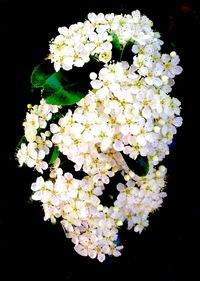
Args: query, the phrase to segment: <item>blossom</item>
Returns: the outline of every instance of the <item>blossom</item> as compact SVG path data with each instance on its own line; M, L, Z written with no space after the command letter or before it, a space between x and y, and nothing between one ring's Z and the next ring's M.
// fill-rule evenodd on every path
M68 27L59 27L57 36L51 40L49 48L50 53L48 58L55 69L52 75L46 75L38 81L35 77L37 73L37 68L33 71L32 80L36 79L36 88L41 88L42 97L38 105L30 105L23 124L25 140L21 144L17 152L17 158L20 166L25 165L37 171L40 175L31 186L33 200L41 202L44 212L44 219L55 223L59 218L67 238L71 239L77 253L103 262L107 256L120 256L123 246L119 239L119 228L125 224L128 230L132 229L140 234L149 224L149 214L160 208L167 194L164 190L166 184L165 177L168 170L159 163L169 154L169 147L178 128L182 125L181 104L178 99L169 95L174 84L174 78L182 72L182 68L179 64L180 59L176 52L172 51L168 54L161 54L162 41L159 33L154 31L152 21L137 10L128 15L102 14L89 13L87 19L83 22L79 22ZM113 201L111 207L101 204L105 189L109 190L109 185L118 172L122 177L115 187L117 192L116 198L109 194ZM88 78L88 89L84 90L86 81L82 81L82 76ZM126 60L125 52L129 52L130 61ZM97 66L92 70L90 66ZM70 80L74 72L74 78Z

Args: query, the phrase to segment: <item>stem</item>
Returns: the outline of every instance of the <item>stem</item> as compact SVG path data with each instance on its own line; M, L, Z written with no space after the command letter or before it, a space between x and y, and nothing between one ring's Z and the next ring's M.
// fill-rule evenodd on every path
M122 58L125 48L127 44L127 42L123 47L120 55L120 59L119 59L121 62Z

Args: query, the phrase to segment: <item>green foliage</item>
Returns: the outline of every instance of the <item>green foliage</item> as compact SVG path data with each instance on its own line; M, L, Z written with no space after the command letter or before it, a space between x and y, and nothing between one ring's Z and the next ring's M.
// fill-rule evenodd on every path
M65 106L66 105L72 105L81 100L85 95L80 91L79 90L79 83L68 83L65 80L61 71L57 72L56 72L49 77L46 81L44 85L43 96L44 96L47 103L49 104Z
M112 36L112 40L111 42L113 46L112 51L112 60L117 61L119 61L121 55L122 45L120 43L118 36L113 32L109 34Z
M41 63L34 68L31 75L31 83L34 89L35 88L42 88L48 78L54 71L52 67L49 62L50 61L45 61Z
M121 50L121 45L118 37L115 33L111 33L112 37L112 43L114 48L118 50Z
M71 77L69 73L61 71L55 72L52 68L52 66L48 64L50 63L45 61L34 68L31 77L31 81L33 88L42 88L42 94L47 103L60 106L70 105L69 106L74 104L81 100L85 96L87 92L82 92L81 82L75 81L70 81ZM79 77L74 76L73 78L78 79Z
M54 146L53 151L53 152L49 161L49 164L53 164L58 157L59 155L59 151L58 146Z
M112 59L118 61L131 61L133 56L133 54L131 50L134 43L134 41L133 40L129 40L126 44L122 45L119 40L118 36L113 32L109 34L112 36L112 43L113 47L112 54Z
M145 156L138 155L136 159L135 160L131 158L123 153L122 154L122 155L127 165L133 172L139 176L146 176L148 174L149 170L149 162L147 157Z

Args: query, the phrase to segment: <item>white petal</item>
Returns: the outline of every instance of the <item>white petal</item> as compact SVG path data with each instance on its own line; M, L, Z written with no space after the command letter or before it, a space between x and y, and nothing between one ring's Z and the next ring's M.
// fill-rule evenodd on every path
M115 141L115 144L114 142L113 146L116 151L122 151L124 148L124 144L120 141Z
M129 125L125 125L120 128L120 132L124 135L128 135L129 133Z
M105 255L101 253L99 253L97 257L100 262L103 262L105 259Z
M131 124L130 127L130 133L134 135L137 135L140 131L140 126L136 124Z
M54 124L50 124L50 130L53 134L58 133L60 129L58 125Z
M138 143L142 146L145 146L146 144L146 140L143 136L139 135L138 137L137 135L137 139Z
M126 200L126 196L125 193L121 193L117 196L117 200L121 201L125 201Z
M31 199L32 197L32 199L37 201L42 200L43 195L41 191L37 191L39 192L35 192L32 196Z
M48 166L47 162L43 161L42 160L41 167L44 171L45 170L49 167Z
M151 117L151 110L148 108L144 108L142 111L143 118L144 116L147 120L148 119Z
M31 168L33 168L35 165L35 161L33 159L29 158L26 160L26 162L27 166Z
M90 82L91 85L93 89L100 89L101 88L103 84L102 85L102 81L98 80L94 80Z
M182 117L176 117L175 119L174 117L173 123L176 127L180 127L181 126L183 121Z
M62 137L60 134L55 134L54 136L53 134L52 141L52 142L57 144L61 143Z

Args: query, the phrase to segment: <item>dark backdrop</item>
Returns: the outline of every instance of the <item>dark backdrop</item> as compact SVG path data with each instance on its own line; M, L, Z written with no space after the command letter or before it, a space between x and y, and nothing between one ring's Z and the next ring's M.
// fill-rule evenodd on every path
M199 88L199 44L197 39L199 35L199 14L196 1L161 1L157 3L153 1L129 0L121 1L83 1L79 3L73 0L59 1L14 1L0 0L1 46L1 117L1 178L0 201L0 257L0 280L50 280L107 280L164 281L199 280L200 276L198 272L200 210L199 205L199 129L198 116L199 106L198 102ZM184 70L182 74L176 79L172 94L180 99L182 103L182 114L184 121L175 138L176 145L167 158L166 162L168 169L167 196L161 209L150 217L150 225L141 235L127 231L123 237L124 249L121 257L108 259L102 264L96 260L80 256L74 251L72 242L66 239L63 231L59 224L53 225L49 222L43 222L43 212L38 203L30 203L30 186L34 179L31 168L19 168L14 156L16 145L22 133L22 124L26 110L26 104L30 102L30 87L29 78L33 67L41 61L48 52L48 46L50 39L57 35L57 28L64 25L69 25L85 19L88 12L100 12L129 13L137 8L154 21L154 28L160 32L165 43L165 50L169 53L174 45L181 59L181 64Z

